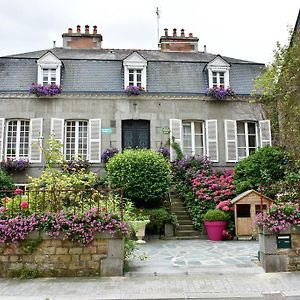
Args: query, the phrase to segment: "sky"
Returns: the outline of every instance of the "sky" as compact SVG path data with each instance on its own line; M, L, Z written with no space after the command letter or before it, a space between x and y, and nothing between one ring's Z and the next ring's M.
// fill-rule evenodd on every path
M294 28L300 7L300 0L294 0L180 0L80 0L0 0L0 56L27 52L44 49L52 48L55 40L57 48L62 46L62 35L70 27L75 31L77 25L81 25L83 31L85 25L98 26L98 31L103 37L102 48L133 49L157 49L159 27L159 36L163 35L163 29L168 27L170 35L173 28L177 28L178 34L183 27L186 33L192 33L199 38L199 52L206 44L207 52L262 63L268 63L272 61L273 53L277 41L283 44L287 43L290 28ZM158 23L155 7L159 8L160 16Z

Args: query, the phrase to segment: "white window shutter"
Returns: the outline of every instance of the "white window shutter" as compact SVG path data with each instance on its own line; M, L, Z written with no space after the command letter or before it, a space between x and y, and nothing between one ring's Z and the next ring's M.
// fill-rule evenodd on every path
M172 137L174 137L174 141L179 144L179 145L182 149L182 121L179 119L170 119L170 141L172 144ZM170 159L172 162L176 158L176 154L172 146L170 144Z
M218 157L218 135L217 124L217 120L206 120L206 128L207 148L207 155L211 161L216 162L218 162L219 158Z
M92 119L90 120L89 121L89 161L92 163L100 163L101 161L101 119Z
M224 120L225 124L225 141L226 161L229 162L236 162L237 160L237 132L236 121L234 120Z
M29 154L29 161L35 163L41 163L42 157L42 150L41 152L42 141L43 119L41 118L30 119L30 133Z
M264 121L259 121L260 137L260 146L262 147L267 145L271 146L271 131L270 120L262 120Z
M51 135L63 145L64 137L64 119L54 118L52 118L51 121Z
M0 160L1 162L3 157L3 153L4 137L4 128L5 120L4 118L0 118Z

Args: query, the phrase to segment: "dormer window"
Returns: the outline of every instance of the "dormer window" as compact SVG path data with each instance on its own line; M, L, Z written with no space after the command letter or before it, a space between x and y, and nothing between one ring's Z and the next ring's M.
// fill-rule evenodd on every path
M147 62L139 53L135 52L131 53L128 57L124 59L123 63L124 69L124 88L128 87L129 86L139 86L144 88L145 90L147 83L146 78L146 74Z
M219 87L226 88L230 86L229 77L230 64L219 55L217 55L212 61L207 64L205 68L208 72L209 89L210 88Z
M37 80L38 84L45 86L53 84L61 85L61 69L62 63L53 53L49 51L37 60L38 70L38 76Z

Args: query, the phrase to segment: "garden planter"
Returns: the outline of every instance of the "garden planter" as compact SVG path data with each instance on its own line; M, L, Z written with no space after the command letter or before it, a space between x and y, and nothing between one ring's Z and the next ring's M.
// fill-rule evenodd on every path
M132 224L134 230L137 238L137 240L138 238L137 243L141 244L146 242L143 239L145 235L145 231L146 225L151 221L149 220L142 220L140 221L133 221Z
M225 230L227 222L225 221L204 221L204 224L206 228L208 236L209 239L215 241L219 241L223 239L223 231Z

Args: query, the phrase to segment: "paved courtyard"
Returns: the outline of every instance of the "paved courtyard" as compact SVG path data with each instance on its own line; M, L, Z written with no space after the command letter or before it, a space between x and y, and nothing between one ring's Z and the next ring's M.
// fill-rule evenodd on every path
M140 244L139 249L136 253L136 257L130 260L130 271L126 276L154 275L171 274L179 274L226 273L261 273L265 271L258 265L258 254L259 246L257 241L220 241L198 240L151 240L145 244ZM144 260L140 260L139 257L148 257Z

